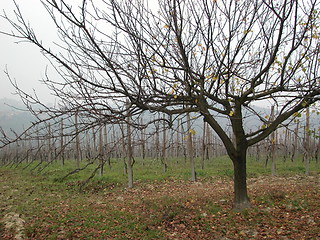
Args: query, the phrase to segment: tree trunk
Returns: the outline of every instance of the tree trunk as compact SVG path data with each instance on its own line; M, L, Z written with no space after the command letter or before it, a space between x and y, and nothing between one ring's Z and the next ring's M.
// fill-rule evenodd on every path
M247 191L246 172L246 154L247 150L241 150L241 152L233 159L234 173L234 209L237 210L242 210L247 208L250 207L250 202Z

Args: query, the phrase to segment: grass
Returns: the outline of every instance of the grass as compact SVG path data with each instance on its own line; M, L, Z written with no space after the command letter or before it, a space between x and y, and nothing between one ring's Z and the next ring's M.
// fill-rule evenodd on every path
M27 239L210 239L214 238L245 239L275 238L280 239L285 236L292 239L319 238L317 230L320 226L320 204L318 200L320 196L318 185L320 172L315 162L310 162L311 177L305 177L303 163L298 159L294 162L278 160L277 165L278 177L271 177L270 166L264 167L264 161L248 160L248 185L253 207L241 213L232 212L232 162L226 157L219 157L206 162L205 169L200 170L200 160L197 158L197 168L199 183L191 183L189 165L184 159L170 159L168 171L164 174L161 162L151 159L144 160L144 166L138 158L134 167L135 188L126 190L126 177L121 160L112 159L111 169L106 168L104 176L97 176L84 188L85 192L79 192L79 182L89 177L96 166L91 165L86 169L68 177L63 181L59 180L74 168L74 161L67 161L65 166L61 167L57 161L39 173L35 169L31 171L37 163L33 163L23 170L26 164L20 164L18 168L8 166L0 168L0 219L10 212L18 213L25 220L24 233ZM5 229L5 224L0 221L0 236L4 239L13 239L15 233L13 229Z
M134 168L134 178L136 182L153 181L160 181L171 178L186 180L190 180L190 165L188 161L184 159L168 159L168 171L164 172L160 160L152 159L147 159L143 160L137 159ZM233 177L233 168L231 160L226 155L205 161L205 168L201 169L200 159L196 159L197 166L196 169L198 177L203 179L215 177ZM27 164L23 163L19 165L19 169L26 167L26 171L33 169L32 174L46 176L48 181L58 182L65 175L75 169L75 163L72 161L66 161L65 165L62 167L59 162L54 162L40 172L36 171L40 168L34 169L34 168L38 163ZM124 173L123 163L122 159L111 159L111 170L106 165L104 168L104 176L95 176L94 181L107 182L118 185L126 184L126 176ZM277 174L281 175L304 174L304 164L300 158L292 162L290 160L284 161L280 158L277 162ZM271 175L271 169L270 162L266 168L264 160L257 161L249 157L247 165L247 171L248 177L256 177L262 175ZM65 180L68 182L73 182L82 181L90 176L97 164L90 165L84 170L70 176ZM311 174L320 173L320 168L316 166L316 162L311 160L310 167ZM86 165L86 161L82 161L82 167Z
M98 238L107 239L112 236L116 239L129 239L133 236L141 236L141 239L154 239L154 235L152 231L145 231L145 225L136 220L136 216L106 203L100 203L96 196L91 194L85 194L74 191L67 191L63 183L55 183L42 176L31 176L22 171L7 169L1 169L1 175L6 177L1 184L1 188L7 190L0 196L8 198L6 204L1 198L1 208L6 209L5 212L17 212L21 214L27 223L25 228L26 236L31 239L62 239L75 238L85 235L87 239L96 239ZM3 233L4 226L0 225Z

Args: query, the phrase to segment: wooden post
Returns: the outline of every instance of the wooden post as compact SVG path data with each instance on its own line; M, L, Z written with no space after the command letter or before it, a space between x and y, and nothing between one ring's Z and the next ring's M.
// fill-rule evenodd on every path
M104 157L108 159L105 160L107 160L108 168L111 169L111 163L110 156L110 152L107 151L109 151L108 144L109 140L108 142L107 126L107 125L106 123L104 126Z
M131 118L128 103L127 104L128 108L127 115L127 152L128 154L127 159L128 177L128 188L133 188L133 154L132 143L131 126L130 127Z
M194 154L193 143L193 137L194 133L191 128L191 124L190 115L188 112L187 116L187 120L188 134L187 145L188 143L188 155L191 166L191 181L197 181L195 167L195 162L193 152Z
M99 176L103 176L103 171L104 159L103 142L103 138L102 127L104 126L100 125L99 132L99 166L100 164L99 172Z
M156 131L155 138L156 136L155 143L155 157L158 161L159 159L159 153L160 149L159 144L160 146L160 140L159 131L160 129L158 121L156 124Z
M163 140L162 138L163 143L162 146L163 144L162 149L162 155L161 160L163 165L164 171L165 172L167 172L168 165L167 164L166 148L166 140L167 142L166 135L166 130L165 121L163 124Z
M65 162L64 147L64 143L63 128L64 127L63 123L63 119L61 119L60 124L60 160L61 166L64 166Z
M181 135L181 149L183 153L185 164L187 161L187 150L185 144L185 137L184 135L185 133L182 120L181 118L181 126L180 124L181 130L180 129Z
M145 152L146 146L145 140L146 142L145 137L145 130L146 132L145 128L144 128L140 130L140 155L142 159L142 164L144 167L146 154ZM142 127L143 124L143 119L141 117L140 123Z
M179 135L180 124L181 120L179 119L178 119L176 137L176 146L175 144L176 148L176 163L180 162L179 161L180 153L180 133Z
M272 163L271 168L272 176L276 176L276 169L275 152L276 136L276 131L273 131L271 134L271 165ZM271 108L270 121L274 121L274 114L275 116L274 110L274 106L271 106Z
M315 153L316 163L316 167L319 168L319 160L320 146L320 137L318 138L318 142L317 144ZM320 126L318 129L318 136L320 136Z
M78 119L78 110L75 114L75 123L76 137L76 141L75 152L76 154L75 153L76 167L79 168L80 168L80 143L79 136Z
M210 157L209 146L212 151L212 155L213 157L213 152L216 147L214 145L211 141L212 138L213 140L213 136L211 139L211 135L210 126L209 128L208 124L205 125L207 125L206 132L206 142L207 146L206 151L206 158L208 161Z
M121 141L122 149L120 150L122 150L119 154L119 155L122 159L123 163L123 171L124 175L127 175L128 173L127 161L126 158L128 157L126 153L127 153L126 143L125 139L126 141L125 133L124 124L121 123L120 125L121 131L121 136L122 134Z
M51 125L49 121L48 126L48 136L47 134L48 138L47 137L48 141L48 156L47 161L50 162L52 161L52 154L51 139Z
M305 134L304 150L304 154L305 170L305 175L309 176L310 172L309 164L310 158L309 160L310 152L310 111L308 106L306 109L306 117Z
M294 160L295 156L298 151L298 142L299 126L300 122L299 119L297 119L296 126L294 133L294 144L293 151L291 159L292 162L294 162Z
M85 147L86 145L85 149L86 148L85 152L85 156L90 159L91 158L91 154L90 139L90 135L88 129L85 133Z
M93 158L96 158L97 151L96 140L96 136L95 129L93 126L92 131L93 143L92 154Z
M207 124L204 120L203 125L202 140L202 156L201 169L203 170L205 165L205 161L206 147L207 147L206 144L206 130Z

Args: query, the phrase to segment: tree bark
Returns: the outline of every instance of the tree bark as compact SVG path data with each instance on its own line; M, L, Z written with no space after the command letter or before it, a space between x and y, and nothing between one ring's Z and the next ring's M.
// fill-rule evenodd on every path
M234 169L234 209L237 210L242 210L247 208L251 206L250 201L248 195L246 178L247 180L246 165L246 157L247 149L243 150L241 150L241 151L233 160L232 158Z

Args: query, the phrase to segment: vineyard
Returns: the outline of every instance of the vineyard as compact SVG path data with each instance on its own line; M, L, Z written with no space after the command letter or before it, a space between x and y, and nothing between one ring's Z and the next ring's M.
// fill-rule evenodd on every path
M3 148L0 154L1 166L21 167L41 173L54 166L63 167L67 161L69 171L65 177L91 168L91 178L95 175L103 176L105 171L109 172L115 166L122 166L122 171L125 175L137 165L137 168L150 168L157 172L161 172L165 175L167 171L171 172L177 168L185 168L186 164L190 167L190 178L196 182L196 176L201 176L200 171L204 171L218 159L225 158L225 162L218 161L222 164L230 167L226 171L232 171L232 162L225 157L227 153L223 144L219 138L206 123L202 123L199 119L186 118L177 120L177 124L168 130L165 125L160 125L159 122L148 128L134 128L127 124L105 124L83 131L81 121L76 117L73 121L69 119L69 125L61 121L55 124L48 124L38 130L40 135L26 136L26 140L21 139ZM313 117L310 126L310 120L304 114L304 117L295 118L289 127L276 130L270 137L249 148L249 157L265 169L271 168L272 175L276 175L278 164L289 162L293 164L298 161L304 164L305 174L309 175L309 163L319 165L320 144L319 131L317 123L318 119ZM229 137L232 138L232 132Z

